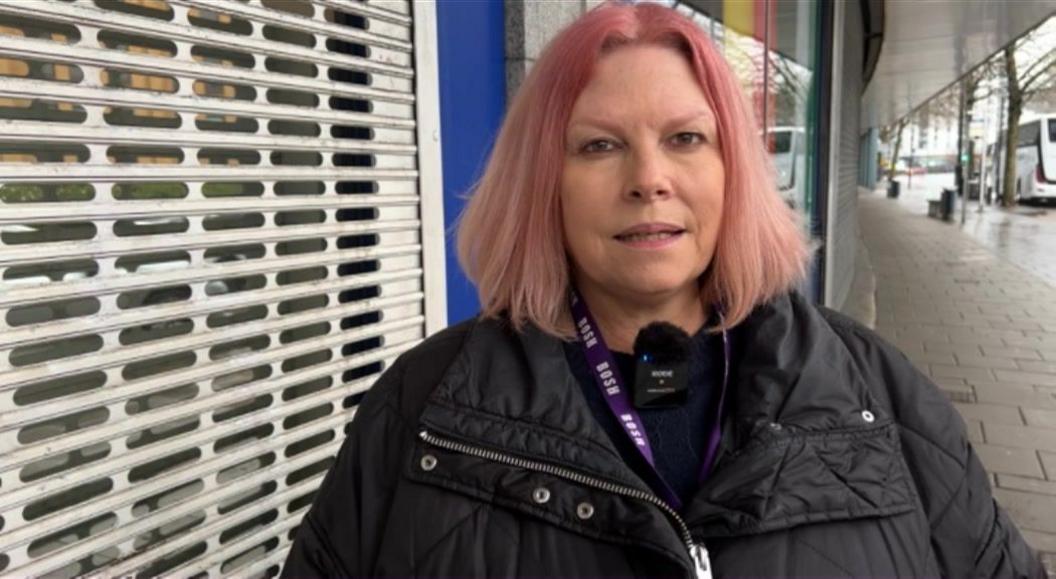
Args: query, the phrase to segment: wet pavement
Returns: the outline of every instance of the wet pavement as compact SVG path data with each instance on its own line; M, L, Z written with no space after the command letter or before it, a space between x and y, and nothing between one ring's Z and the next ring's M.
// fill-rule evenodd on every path
M945 185L933 176L926 182L914 177L914 187L896 201L878 191L861 193L858 200L860 230L875 283L875 330L893 343L952 400L966 422L968 439L990 475L995 498L1006 509L1030 544L1042 553L1052 578L1056 569L1056 282L1050 277L1056 252L1038 246L1056 234L1051 211L1041 219L990 209L969 218L966 228L926 217L926 199Z
M982 245L1000 257L1040 277L1056 288L1056 206L1051 202L1046 206L1020 206L1010 210L1002 209L994 205L984 206L980 213L978 201L968 201L965 223L961 225L961 204L957 204L952 225L971 236ZM929 175L901 176L902 190L897 204L914 214L927 215L927 199L939 199L943 187L954 187L954 173L942 173Z

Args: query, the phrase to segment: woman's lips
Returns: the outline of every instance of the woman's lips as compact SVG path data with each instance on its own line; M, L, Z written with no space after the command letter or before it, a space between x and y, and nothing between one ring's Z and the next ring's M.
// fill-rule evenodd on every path
M654 249L666 247L674 243L684 235L685 231L680 229L670 229L642 228L636 231L622 233L613 237L622 244L637 249Z

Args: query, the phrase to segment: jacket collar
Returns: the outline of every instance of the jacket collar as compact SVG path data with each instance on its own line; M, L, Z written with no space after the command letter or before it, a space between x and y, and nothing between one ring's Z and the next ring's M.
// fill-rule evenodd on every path
M429 426L450 435L558 461L574 458L573 465L584 464L579 451L601 452L605 463L622 459L590 412L563 353L561 341L531 326L519 333L499 320L480 320L459 355L431 397L422 421ZM800 430L818 431L855 426L856 418L845 410L866 407L864 379L847 355L846 347L811 304L797 294L788 294L758 308L731 333L733 348L726 417L733 430L724 433L726 451L734 451L774 423ZM522 432L516 436L492 432L497 428ZM615 474L630 472L626 469L597 467Z
M420 421L431 430L471 443L512 454L553 463L650 492L648 486L625 464L608 436L594 418L566 361L561 341L533 327L519 333L503 322L485 319L475 326L462 351L429 399Z
M731 378L733 404L728 413L735 423L734 445L741 448L748 440L776 424L799 431L817 432L860 426L860 411L870 405L866 383L843 342L814 306L802 296L794 293L779 298L756 309L734 332L736 345Z

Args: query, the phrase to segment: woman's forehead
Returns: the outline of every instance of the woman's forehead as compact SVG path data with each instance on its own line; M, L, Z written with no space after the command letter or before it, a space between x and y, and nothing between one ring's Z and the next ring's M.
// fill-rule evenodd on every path
M628 120L665 124L700 120L714 121L713 111L686 57L674 49L660 46L635 46L620 49L601 57L589 81L574 104L569 125L584 124L596 125Z

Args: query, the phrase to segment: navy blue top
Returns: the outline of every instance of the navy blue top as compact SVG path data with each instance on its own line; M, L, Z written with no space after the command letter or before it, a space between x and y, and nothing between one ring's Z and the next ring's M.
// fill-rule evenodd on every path
M723 348L721 335L708 334L702 330L691 339L690 372L688 400L684 406L656 409L638 409L639 414L649 440L658 472L685 505L699 487L700 470L706 451L707 439L715 420L722 380L723 364ZM566 359L583 392L587 402L595 417L606 432L625 461L657 493L660 486L656 473L644 459L610 409L596 383L579 341L564 343ZM635 374L635 357L630 354L613 352L621 375L628 388L632 387Z

